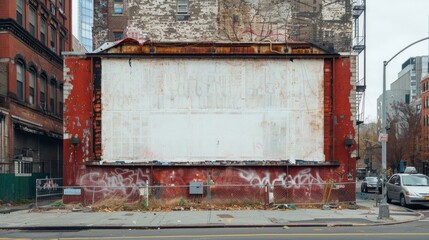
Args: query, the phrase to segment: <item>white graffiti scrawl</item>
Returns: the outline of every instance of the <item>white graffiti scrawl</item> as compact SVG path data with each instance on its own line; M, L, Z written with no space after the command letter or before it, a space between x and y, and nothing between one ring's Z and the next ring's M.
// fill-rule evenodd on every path
M136 170L126 169L117 168L110 172L91 172L83 175L80 179L80 184L86 192L102 194L104 198L105 197L119 194L123 197L130 197L134 195L139 193L139 189L146 187L146 181L149 180L149 176L144 173L142 169L134 169Z
M271 179L270 173L266 171L263 177L259 176L257 172L253 170L247 171L238 168L239 173L238 175L243 179L253 186L261 188L265 186L268 186L270 190L274 189L274 186L281 186L286 189L292 188L297 189L301 189L307 192L311 193L311 188L315 187L320 188L324 188L325 182L320 176L317 170L315 172L315 177L311 172L311 168L307 168L300 171L294 176L290 174L284 173L279 174L276 178Z

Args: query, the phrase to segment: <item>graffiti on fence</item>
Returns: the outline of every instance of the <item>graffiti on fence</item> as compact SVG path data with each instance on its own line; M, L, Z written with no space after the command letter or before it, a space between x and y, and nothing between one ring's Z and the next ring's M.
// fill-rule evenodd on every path
M116 168L112 171L108 172L90 172L85 174L80 177L80 184L86 192L93 193L97 193L101 194L105 197L114 195L119 194L123 197L131 197L139 194L139 189L146 186L146 181L149 180L149 175L145 174L142 169L128 169Z
M294 176L290 174L284 173L280 173L277 177L272 179L270 172L265 172L264 176L262 177L254 170L247 171L238 169L240 177L255 187L261 187L268 186L271 188L280 185L284 188L290 188L299 189L303 187L306 188L313 186L317 186L323 189L325 181L321 178L318 170L315 170L315 175L313 175L310 168L305 169L301 170Z

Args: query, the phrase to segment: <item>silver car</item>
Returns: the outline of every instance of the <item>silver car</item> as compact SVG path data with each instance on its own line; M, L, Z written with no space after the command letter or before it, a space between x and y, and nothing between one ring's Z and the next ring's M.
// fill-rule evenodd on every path
M363 182L361 184L361 192L367 193L370 191L381 193L382 188L382 182L380 178L380 182L377 177L365 177Z
M389 180L386 184L387 198L387 202L389 203L393 200L400 201L401 206L405 206L413 204L420 204L429 203L429 179L426 175L420 174L413 174L404 173L400 174L394 174Z

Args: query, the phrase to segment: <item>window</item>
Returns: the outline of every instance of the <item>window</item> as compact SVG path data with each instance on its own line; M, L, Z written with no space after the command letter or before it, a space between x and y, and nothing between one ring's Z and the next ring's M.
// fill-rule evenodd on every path
M123 37L123 32L113 32L114 36L114 41L121 40Z
M14 168L15 176L31 176L32 174L33 164L32 162L18 161L14 161Z
M63 1L65 0L59 0L59 9L62 14L64 11L64 2Z
M47 76L44 74L42 74L40 80L40 108L43 108L41 109L46 110L46 92Z
M29 33L34 37L36 37L36 10L32 7L30 7L29 22Z
M60 35L59 42L59 53L61 54L64 50L64 45L65 45L64 41L64 37L61 33Z
M37 80L36 70L33 68L30 69L29 82L29 102L30 104L34 104L36 103L35 99L36 89L36 78Z
M59 111L61 118L63 115L63 101L64 103L63 96L63 87L61 84L60 88L59 99Z
M46 44L46 31L47 33L46 24L46 19L42 18L41 17L40 30L40 40L45 46Z
M56 52L56 44L57 40L56 39L57 35L56 30L52 25L51 27L51 34L50 43L50 47L52 51Z
M182 14L187 14L188 12L188 0L177 0L177 13Z
M17 0L16 3L16 19L19 25L24 26L24 20L25 14L24 16L25 11L24 4L24 0Z
M56 11L56 7L54 2L51 2L50 5L50 10L53 16L54 15L55 17Z
M51 79L49 95L50 95L50 111L53 113L55 113L55 105L56 89L56 83L54 79L52 81Z
M16 65L16 70L17 88L17 95L18 99L24 101L25 97L25 77L24 66L23 62L19 61L18 61Z
M123 0L114 0L114 14L123 14Z

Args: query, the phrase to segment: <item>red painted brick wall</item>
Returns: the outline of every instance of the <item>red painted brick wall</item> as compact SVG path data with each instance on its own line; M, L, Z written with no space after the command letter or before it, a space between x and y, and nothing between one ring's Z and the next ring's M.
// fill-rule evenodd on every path
M212 179L216 186L210 191L213 195L224 199L231 198L245 199L253 196L261 200L267 195L264 186L271 186L268 190L278 201L307 202L322 201L325 183L333 180L339 187L331 192L331 200L346 201L355 201L355 178L348 180L349 172L354 175L355 159L350 156L356 144L349 148L345 144L346 139L355 135L350 103L352 88L350 66L350 58L344 57L325 59L324 92L325 129L324 150L327 161L337 161L339 166L334 164L302 166L298 165L280 166L273 165L259 166L176 166L102 165L98 162L90 162L94 157L94 145L91 141L94 137L93 125L89 124L82 127L82 123L88 122L93 123L94 111L94 72L91 66L91 60L86 58L68 57L65 61L65 88L69 89L68 96L65 101L66 108L64 125L65 129L64 152L64 182L66 186L82 186L82 196L65 196L63 201L68 202L74 201L89 202L107 198L113 196L122 196L131 199L135 199L139 197L138 189L146 186L146 180L153 190L152 194L161 199L169 199L177 197L190 197L188 185L191 181L200 181L206 184ZM77 136L81 141L75 148L70 141L73 136ZM241 185L247 185L240 188L229 188L221 185ZM164 187L155 190L155 185ZM90 140L84 142L85 137Z

